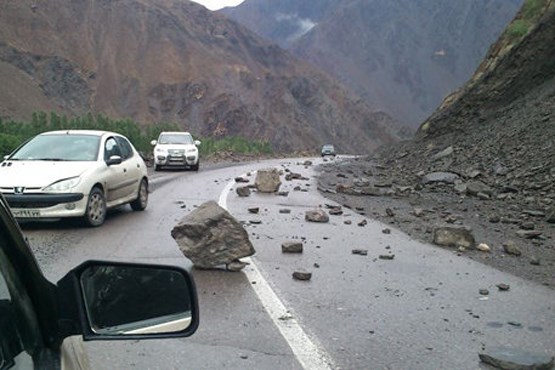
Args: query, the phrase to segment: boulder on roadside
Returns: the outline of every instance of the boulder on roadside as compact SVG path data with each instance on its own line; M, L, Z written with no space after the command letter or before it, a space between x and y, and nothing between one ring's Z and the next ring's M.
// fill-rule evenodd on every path
M255 182L255 186L258 191L262 193L274 193L278 191L281 184L280 175L279 171L275 168L269 168L267 169L262 169L257 171Z
M475 245L475 239L471 229L464 227L437 227L434 231L433 236L433 240L434 244L444 246L456 247L473 248Z
M285 253L302 253L303 251L303 246L302 242L293 241L290 241L282 243L282 252Z
M239 258L250 256L254 254L255 250L249 239L248 234L241 224L228 212L213 201L204 203L186 216L172 229L171 235L177 243L183 254L192 261L195 266L201 268L212 268L222 265L231 265L235 267Z

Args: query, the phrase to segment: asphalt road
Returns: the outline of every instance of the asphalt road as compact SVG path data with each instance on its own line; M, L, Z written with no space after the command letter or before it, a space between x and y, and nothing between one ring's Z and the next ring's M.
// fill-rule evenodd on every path
M303 159L266 161L212 169L201 168L199 172L160 172L153 175L149 205L145 212L133 212L127 206L110 213L105 225L97 229L84 228L74 222L62 222L24 225L24 231L48 279L56 282L72 267L88 259L104 259L164 263L190 267L190 263L179 251L169 232L183 216L207 200L215 200L226 206L235 217L244 222L257 252L244 272L207 271L193 270L200 298L201 324L194 337L176 340L89 342L85 344L94 369L472 369L488 368L479 363L478 353L493 346L506 346L554 355L555 331L555 299L553 291L491 268L448 251L418 242L388 226L368 219L366 226L357 226L363 217L350 210L322 225L304 221L304 211L332 202L321 197L316 188L315 166L302 166ZM289 191L289 196L254 194L247 198L236 197L234 178L250 172L253 182L255 170L274 166L300 173L310 179L285 182L280 190ZM303 255L286 255L281 253L281 243L292 240L303 241ZM310 281L293 281L291 274L300 268L313 273ZM502 292L495 286L500 283L510 284L510 291ZM353 249L368 250L367 256L352 254ZM248 207L261 207L258 215L248 213ZM479 289L489 289L489 296L479 295ZM387 254L396 256L390 260L378 258ZM284 208L291 210L289 214L279 213Z

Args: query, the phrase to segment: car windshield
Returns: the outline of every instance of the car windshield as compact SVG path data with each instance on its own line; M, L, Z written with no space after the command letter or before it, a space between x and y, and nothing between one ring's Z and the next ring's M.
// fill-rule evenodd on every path
M98 156L98 152L100 137L95 135L75 134L57 134L55 135L38 135L29 141L12 155L9 159L14 160L75 161L95 161Z
M193 144L193 139L191 135L185 134L163 134L165 135L161 135L158 141L159 144Z

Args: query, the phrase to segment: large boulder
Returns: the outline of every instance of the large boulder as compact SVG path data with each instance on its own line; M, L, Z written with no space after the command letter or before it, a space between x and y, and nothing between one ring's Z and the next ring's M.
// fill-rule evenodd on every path
M274 193L278 191L281 184L280 178L280 174L278 170L274 168L269 168L267 169L258 170L255 181L255 186L258 192L265 193Z
M253 255L255 251L246 231L236 219L214 201L210 201L203 204L186 216L172 229L171 234L176 241L183 254L192 261L194 265L200 268L213 268L217 266L234 264L239 258Z

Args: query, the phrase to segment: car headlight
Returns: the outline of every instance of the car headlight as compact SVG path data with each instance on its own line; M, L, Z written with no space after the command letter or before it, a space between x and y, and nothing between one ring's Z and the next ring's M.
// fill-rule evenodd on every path
M73 188L78 185L80 181L80 177L74 177L72 178L66 179L58 181L44 188L43 190L47 192L65 192Z
M167 150L163 148L156 148L155 151L156 153L161 154L166 154L167 152Z
M199 150L196 148L189 148L191 149L187 149L186 152L189 153L195 153Z

